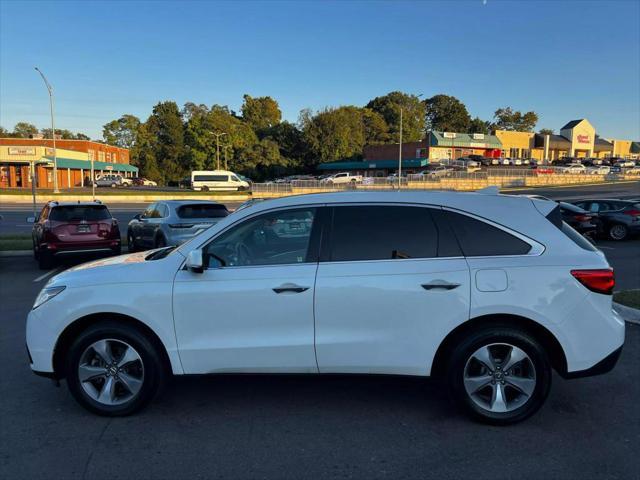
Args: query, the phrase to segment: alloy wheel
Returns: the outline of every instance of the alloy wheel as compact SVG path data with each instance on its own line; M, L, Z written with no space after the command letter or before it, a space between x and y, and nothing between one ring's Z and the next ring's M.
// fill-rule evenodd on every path
M625 226L623 225L613 225L610 229L610 235L612 239L617 240L621 240L625 238L627 234L627 230Z
M505 343L493 343L477 349L468 359L465 366L463 376L464 387L470 399L479 407L492 413L503 413L512 411L523 406L533 395L536 385L536 375L535 368L531 359L523 350L513 345Z
M78 369L78 378L85 393L96 402L109 406L122 404L134 398L141 390L144 380L144 368L142 360L139 354L132 346L121 340L111 339L103 339L95 342L86 348L80 358Z

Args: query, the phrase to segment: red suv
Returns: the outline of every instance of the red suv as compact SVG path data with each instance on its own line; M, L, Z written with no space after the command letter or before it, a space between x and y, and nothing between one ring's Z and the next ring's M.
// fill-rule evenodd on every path
M51 201L46 204L38 217L30 220L34 223L32 233L34 257L38 262L41 269L51 268L55 258L69 255L86 254L119 255L121 251L121 239L117 220L113 218L106 206L97 201L80 203Z

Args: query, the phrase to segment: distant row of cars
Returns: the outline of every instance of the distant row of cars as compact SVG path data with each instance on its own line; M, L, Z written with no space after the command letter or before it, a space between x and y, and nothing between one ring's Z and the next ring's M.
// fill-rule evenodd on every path
M94 182L96 187L109 187L114 188L119 187L142 186L157 186L157 182L141 177L135 177L131 178L116 174L107 174L96 177Z

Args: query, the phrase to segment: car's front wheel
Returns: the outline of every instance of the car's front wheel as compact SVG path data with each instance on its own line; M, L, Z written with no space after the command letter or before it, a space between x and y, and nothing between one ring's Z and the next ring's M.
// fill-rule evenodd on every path
M147 404L153 399L163 382L165 374L160 355L156 347L136 328L114 322L105 322L92 326L80 334L73 343L68 353L66 365L66 376L69 389L76 400L85 408L100 415L111 416L121 416L133 413Z
M486 423L501 425L511 424L524 420L536 412L543 404L549 392L551 383L551 366L543 347L530 335L522 331L508 327L500 327L475 331L453 348L446 376L449 390L455 400L473 417Z
M628 229L626 225L620 224L615 224L610 226L608 233L609 236L612 240L619 241L625 240L628 236Z

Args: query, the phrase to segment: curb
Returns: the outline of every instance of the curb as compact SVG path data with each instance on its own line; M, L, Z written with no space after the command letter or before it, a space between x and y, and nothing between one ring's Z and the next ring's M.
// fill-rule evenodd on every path
M30 250L15 250L13 251L0 251L0 257L17 257L32 256L33 252Z
M614 310L627 322L640 325L640 310L630 307L625 306L619 303L613 302Z

